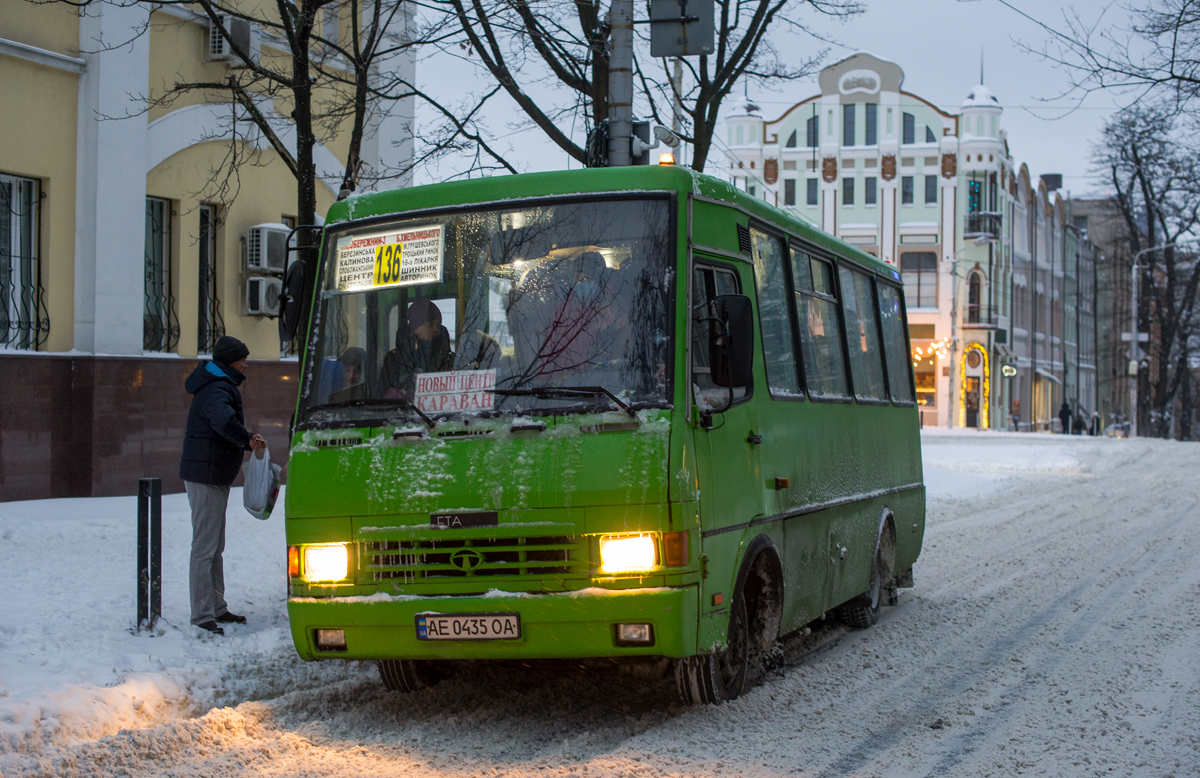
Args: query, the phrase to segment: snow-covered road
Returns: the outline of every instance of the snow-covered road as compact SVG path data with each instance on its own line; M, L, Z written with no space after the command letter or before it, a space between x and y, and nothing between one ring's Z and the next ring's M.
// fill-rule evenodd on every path
M347 776L517 775L1080 776L1200 776L1200 446L1172 442L928 431L922 436L930 501L925 550L915 569L916 586L869 631L820 626L785 646L788 663L740 700L717 707L683 708L674 703L670 683L477 669L414 696L391 695L381 690L372 665L304 664L295 659L284 629L281 553L229 585L248 592L250 625L233 630L224 642L196 639L190 629L169 627L157 638L127 635L131 599L124 562L131 502L95 500L0 504L0 712L0 775ZM280 523L230 516L231 576L282 543ZM167 569L186 557L185 504L167 499ZM178 575L165 579L167 620L186 625L185 596Z

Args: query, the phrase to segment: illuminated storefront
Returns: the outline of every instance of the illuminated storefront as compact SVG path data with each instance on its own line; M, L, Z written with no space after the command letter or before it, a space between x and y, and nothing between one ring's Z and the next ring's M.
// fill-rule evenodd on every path
M990 368L987 351L980 343L969 343L965 348L961 362L961 384L963 388L959 395L958 420L959 426L985 428L989 427L989 408L991 399Z

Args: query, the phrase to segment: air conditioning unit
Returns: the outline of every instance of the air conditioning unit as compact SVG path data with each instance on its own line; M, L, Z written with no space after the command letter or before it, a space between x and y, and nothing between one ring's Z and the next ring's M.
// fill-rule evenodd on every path
M257 64L260 51L260 34L258 28L249 21L218 13L217 17L241 50L249 53L253 63ZM227 60L234 67L243 67L247 64L234 53L233 47L221 33L218 27L210 21L208 55L210 60Z
M280 312L280 297L282 293L283 283L281 279L265 277L247 278L247 315L278 316Z
M265 273L282 273L285 269L287 260L288 237L291 232L290 228L283 224L268 224L252 226L247 234L246 251L246 263L248 272Z

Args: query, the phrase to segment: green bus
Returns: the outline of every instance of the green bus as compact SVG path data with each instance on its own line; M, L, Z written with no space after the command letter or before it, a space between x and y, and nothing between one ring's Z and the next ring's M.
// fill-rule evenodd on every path
M672 166L642 166L495 177L353 196L332 206L324 228L290 454L286 507L291 631L301 658L377 660L386 687L407 692L431 685L462 661L567 659L645 677L675 676L682 699L693 704L733 699L761 677L779 638L829 614L866 628L905 585L922 544L925 505L917 414L900 275L894 268L715 178Z

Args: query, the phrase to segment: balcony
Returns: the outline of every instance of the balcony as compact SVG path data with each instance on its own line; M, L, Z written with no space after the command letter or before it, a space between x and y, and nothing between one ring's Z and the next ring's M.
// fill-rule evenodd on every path
M1002 226L1002 214L998 212L990 212L976 211L966 214L965 221L964 238L970 239L985 235L989 235L994 238L1000 238Z
M998 310L992 306L972 304L968 303L965 307L962 326L964 330L997 330L1002 329Z

